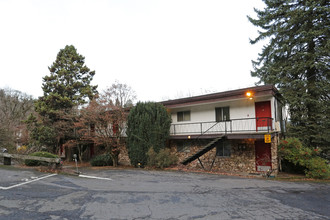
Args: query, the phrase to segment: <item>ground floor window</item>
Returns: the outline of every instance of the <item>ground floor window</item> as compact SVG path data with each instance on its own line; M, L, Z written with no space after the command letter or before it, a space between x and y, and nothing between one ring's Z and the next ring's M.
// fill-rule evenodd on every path
M218 143L216 151L216 155L222 157L230 157L231 153L231 142L229 141L222 141Z
M177 152L190 152L190 143L186 140L180 140L176 142L176 144Z

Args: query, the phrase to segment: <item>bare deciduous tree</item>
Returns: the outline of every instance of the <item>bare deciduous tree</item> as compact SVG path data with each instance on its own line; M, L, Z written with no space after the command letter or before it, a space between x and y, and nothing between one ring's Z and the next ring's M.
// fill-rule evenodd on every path
M105 103L108 102L112 102L112 104L117 106L124 107L131 107L136 99L136 94L134 90L129 86L127 84L123 84L117 81L115 81L112 85L103 91L103 94L100 95L100 100Z
M9 147L13 147L18 143L16 142L22 143L26 143L27 139L25 126L23 122L34 109L33 102L33 97L19 91L10 89L7 89L0 89L0 146Z
M107 104L101 103L93 100L87 107L81 110L78 120L74 123L75 135L76 138L70 141L70 144L74 144L78 147L78 151L81 152L79 148L88 143L94 143L96 146L101 145L105 147L107 151L110 155L113 161L113 165L116 166L118 165L118 157L123 144L122 138L125 132L127 115L127 111L123 108L119 106L114 105L110 102Z

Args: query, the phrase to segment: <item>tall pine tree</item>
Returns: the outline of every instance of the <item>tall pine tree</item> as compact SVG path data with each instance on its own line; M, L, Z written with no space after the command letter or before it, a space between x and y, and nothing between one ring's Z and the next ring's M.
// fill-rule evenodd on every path
M85 57L79 54L74 46L70 45L60 50L54 63L49 67L50 75L46 75L43 79L42 90L43 88L43 96L38 99L35 104L35 109L41 117L42 121L42 126L51 128L54 130L52 138L56 138L57 146L53 146L53 151L56 152L58 146L68 134L70 130L70 126L73 127L73 121L71 117L73 110L86 103L94 97L97 92L97 86L90 85L96 71L91 71L85 64ZM52 142L50 139L44 142ZM34 130L38 130L37 126Z
M330 9L328 0L263 0L266 6L263 10L254 9L258 18L247 17L251 23L259 28L259 36L250 42L254 44L264 39L269 39L269 43L263 47L262 51L259 55L257 61L253 61L254 71L250 72L252 76L260 78L260 82L268 84L275 84L283 95L289 105L290 120L289 135L297 137L302 140L305 145L312 147L322 147L325 151L329 151L330 139L330 110L329 106L330 86L329 56L330 46Z
M56 113L60 110L70 109L75 106L87 103L87 99L92 99L96 92L97 86L92 86L91 82L96 71L91 71L85 64L85 59L82 55L78 54L76 49L72 44L60 50L54 63L49 67L50 75L44 76L42 87L44 94L36 103L36 111L43 116L47 115L52 119L56 120Z

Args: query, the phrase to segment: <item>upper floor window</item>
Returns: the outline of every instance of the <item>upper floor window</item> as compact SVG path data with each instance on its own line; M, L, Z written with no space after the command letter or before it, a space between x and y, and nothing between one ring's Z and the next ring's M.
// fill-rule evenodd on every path
M220 107L215 109L216 118L216 122L225 121L226 121L230 120L229 107Z
M190 121L190 111L183 111L181 112L177 112L177 121L179 122L186 121Z

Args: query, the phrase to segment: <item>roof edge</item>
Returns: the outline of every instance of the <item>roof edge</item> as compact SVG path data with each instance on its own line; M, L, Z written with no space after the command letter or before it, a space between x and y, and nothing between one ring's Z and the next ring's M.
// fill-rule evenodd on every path
M190 97L176 99L159 102L161 103L165 106L171 106L173 105L189 103L189 104L202 101L205 102L214 100L225 99L223 100L228 99L231 97L244 97L246 91L250 91L254 93L256 97L257 96L261 94L263 94L268 91L269 93L270 94L274 96L280 92L277 89L274 85L261 85L263 86L258 86L243 88L241 89L231 90L220 92L203 95Z

